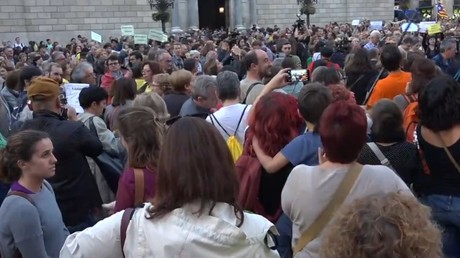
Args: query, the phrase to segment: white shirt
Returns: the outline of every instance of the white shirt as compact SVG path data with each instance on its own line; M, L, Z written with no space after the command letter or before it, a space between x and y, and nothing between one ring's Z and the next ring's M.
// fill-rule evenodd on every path
M236 104L224 107L223 107L211 115L207 117L206 122L213 123L218 130L224 138L226 142L229 136L230 135L235 135L236 137L241 144L245 144L244 143L245 128L247 127L247 121L252 105ZM237 131L236 134L235 133L236 128L241 117L242 119ZM243 115L243 111L247 105L247 107ZM217 118L218 124L216 121Z

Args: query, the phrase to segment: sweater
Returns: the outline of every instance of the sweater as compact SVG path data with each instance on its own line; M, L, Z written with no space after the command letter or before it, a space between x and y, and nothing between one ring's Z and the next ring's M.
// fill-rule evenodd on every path
M12 184L11 190L19 191L27 193L34 203L33 204L23 197L13 195L6 198L0 208L0 247L0 252L2 257L14 257L14 253L17 247L24 258L50 258L59 257L59 252L69 233L64 223L52 189L49 183L45 181L40 192L34 193L29 191L17 183Z

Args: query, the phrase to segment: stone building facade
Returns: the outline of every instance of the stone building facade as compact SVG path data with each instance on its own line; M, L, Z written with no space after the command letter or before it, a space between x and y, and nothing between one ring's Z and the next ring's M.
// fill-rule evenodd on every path
M120 36L120 25L134 25L136 34L148 34L149 29L160 28L162 24L152 21L151 12L146 0L0 0L0 41L13 41L16 36L22 37L22 43L31 40L39 41L48 38L62 42L66 42L80 34L89 38L91 31L101 34L105 40L110 36ZM272 26L276 24L281 27L291 26L294 22L299 8L296 0L226 0L225 4L227 15L226 26L248 28L255 23L261 26ZM394 0L318 0L317 13L311 17L311 24L323 24L331 21L344 22L350 22L354 19L365 18L373 20L392 20ZM176 0L172 13L171 23L167 23L168 28L183 29L200 26L198 11L199 2L212 0Z

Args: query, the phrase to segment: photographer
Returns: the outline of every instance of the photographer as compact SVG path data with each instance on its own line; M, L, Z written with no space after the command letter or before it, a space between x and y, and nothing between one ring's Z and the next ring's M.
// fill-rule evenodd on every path
M294 37L297 42L297 50L296 55L300 58L301 62L302 68L303 69L307 68L307 61L309 57L309 52L308 48L310 41L310 35L308 29L306 28L304 23L299 23L299 21L303 21L304 20L300 20L295 24L294 31Z

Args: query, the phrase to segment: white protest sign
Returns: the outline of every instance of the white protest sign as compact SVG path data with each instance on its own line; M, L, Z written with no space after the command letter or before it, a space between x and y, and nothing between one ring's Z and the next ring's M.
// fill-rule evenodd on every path
M122 25L121 28L121 32L122 36L134 36L135 32L134 34L134 26L132 25Z
M91 40L95 41L99 43L102 43L102 36L99 34L92 31L91 32Z
M79 102L79 97L80 93L83 88L89 87L89 84L71 83L69 83L64 85L64 89L66 96L68 105L69 105L74 108L78 114L83 113L84 111Z
M134 37L134 44L146 44L144 45L148 44L148 36L145 34L135 34Z
M160 30L152 29L149 31L149 35L148 37L153 40L161 42L167 42L169 37Z
M371 21L370 24L370 29L373 30L381 30L383 27L383 21Z
M352 26L359 26L360 25L360 21L358 18L357 20L353 20L352 22Z
M405 23L401 25L401 29L404 31L405 31L407 27L407 32L417 32L419 29L417 25L412 23L411 23L409 27L409 23Z
M428 21L430 22L420 22L419 27L419 32L424 33L426 33L429 26L430 27L432 25L433 25L437 22L433 21Z

